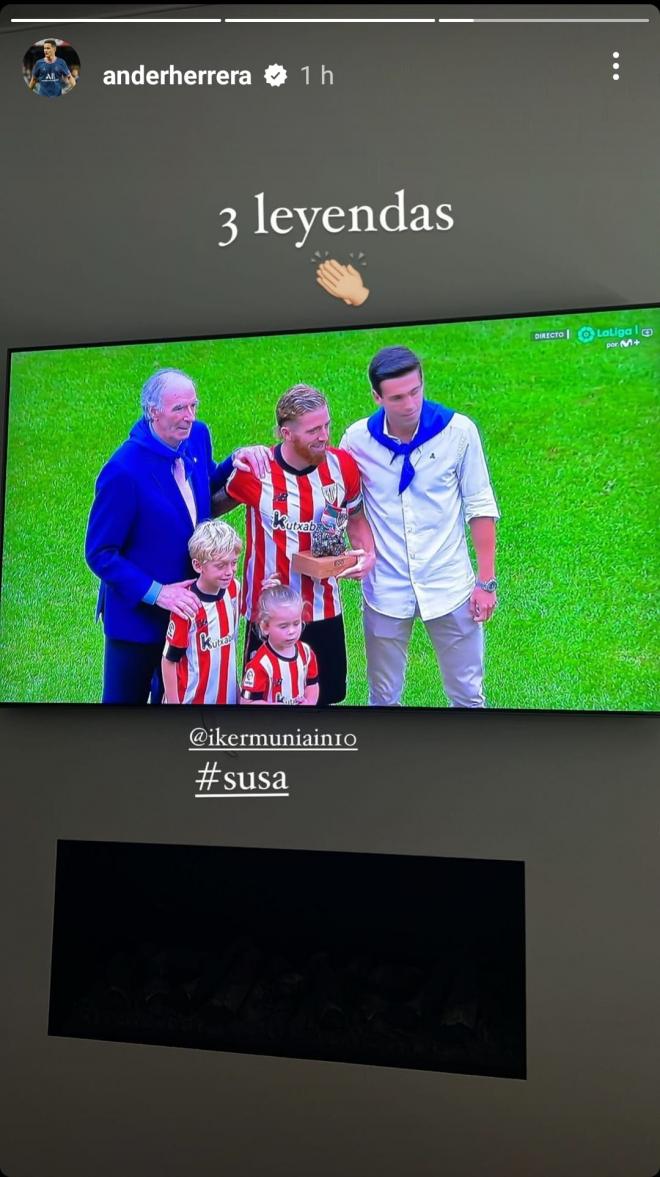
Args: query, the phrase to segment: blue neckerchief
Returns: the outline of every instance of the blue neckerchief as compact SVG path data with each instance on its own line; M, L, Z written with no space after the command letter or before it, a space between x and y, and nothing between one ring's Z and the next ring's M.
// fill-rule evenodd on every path
M411 441L404 443L398 441L385 433L385 409L380 407L367 421L367 428L372 437L396 456L403 456L403 463L398 490L400 494L408 487L414 478L415 470L410 458L411 453L422 444L443 431L453 416L455 411L433 402L424 399L418 429Z
M194 464L193 460L188 451L189 438L181 442L176 449L167 445L154 432L150 424L143 418L134 425L130 433L130 438L150 451L167 460L172 467L177 458L181 458L184 463L186 478L189 478Z

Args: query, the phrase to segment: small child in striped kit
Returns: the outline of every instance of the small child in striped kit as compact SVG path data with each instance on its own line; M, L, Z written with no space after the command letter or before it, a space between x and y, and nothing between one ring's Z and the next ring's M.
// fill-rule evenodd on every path
M275 585L265 589L259 597L257 622L264 642L245 667L241 695L241 704L316 705L319 694L317 658L309 646L301 641L303 604L301 596L288 585Z
M162 663L162 671L165 690L164 701L170 704L186 703L199 704L236 704L238 700L236 649L240 611L240 587L235 574L242 542L235 530L225 522L215 519L206 521L196 526L188 546L193 567L199 578L189 587L199 597L199 608L193 620L171 613Z

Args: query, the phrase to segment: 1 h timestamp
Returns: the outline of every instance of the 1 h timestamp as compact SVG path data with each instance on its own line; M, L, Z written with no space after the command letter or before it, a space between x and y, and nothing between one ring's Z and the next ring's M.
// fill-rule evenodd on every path
M320 79L320 85L334 85L334 71L324 65L311 67L307 65L302 67L300 71L304 77L306 85L313 84L315 80Z

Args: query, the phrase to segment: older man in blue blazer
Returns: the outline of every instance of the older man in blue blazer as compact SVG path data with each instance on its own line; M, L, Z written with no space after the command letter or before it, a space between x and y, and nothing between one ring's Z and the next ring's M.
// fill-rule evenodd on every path
M85 550L87 563L101 581L96 614L103 617L105 636L103 703L130 703L159 702L161 697L160 663L170 611L184 618L194 617L200 602L190 590L193 576L187 545L196 524L212 516L211 496L223 486L232 470L232 456L220 464L214 463L208 426L196 420L198 401L194 383L186 373L170 367L157 372L145 382L141 396L143 416L99 473L88 525ZM238 450L233 462L241 464Z

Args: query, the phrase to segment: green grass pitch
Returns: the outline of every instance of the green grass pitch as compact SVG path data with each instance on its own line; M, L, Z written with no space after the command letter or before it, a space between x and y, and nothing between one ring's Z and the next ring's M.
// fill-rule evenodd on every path
M0 695L4 701L97 701L100 696L103 638L94 616L97 582L83 561L83 540L97 473L139 416L139 391L144 381L158 366L179 366L197 381L202 418L210 426L218 461L238 444L272 441L274 402L286 388L301 380L323 389L330 401L335 444L348 424L373 410L365 369L379 347L399 342L412 348L424 361L426 395L472 417L479 427L502 517L498 527L499 609L487 629L486 689L489 708L652 710L658 709L657 542L658 513L655 448L657 435L660 310L593 313L570 317L571 340L534 342L531 332L566 327L568 316L225 340L131 345L14 354L12 362L0 630ZM446 707L435 659L422 625L415 625L403 703L411 706ZM349 704L366 704L367 692L358 584L343 584L349 659ZM574 333L586 323L598 326L654 325L655 334L628 348L607 348L602 340L580 344ZM242 508L227 517L243 533Z

